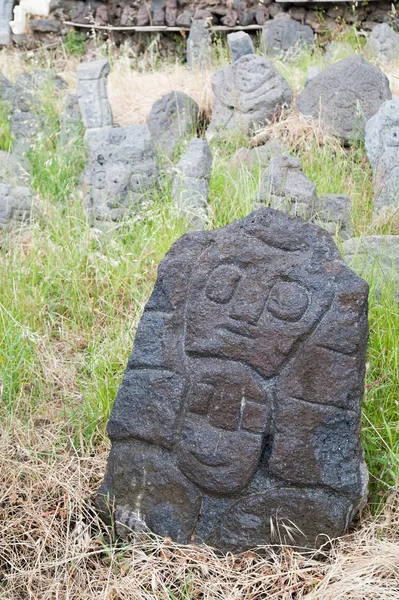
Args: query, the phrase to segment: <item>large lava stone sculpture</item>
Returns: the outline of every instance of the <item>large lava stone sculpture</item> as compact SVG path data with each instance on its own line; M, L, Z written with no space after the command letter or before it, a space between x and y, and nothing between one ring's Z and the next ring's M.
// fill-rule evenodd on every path
M342 138L343 142L364 138L364 125L369 118L376 113L384 101L392 98L388 79L380 70L363 59L359 54L341 60L329 66L309 82L298 97L297 102L298 109L305 115L321 119L325 126L334 134Z
M277 70L269 60L257 55L244 55L233 64L217 69L212 78L212 86L215 96L211 122L207 131L208 141L219 130L240 130L245 133L251 132L258 127L266 125L284 106L288 107L292 100L292 91L286 80Z
M269 542L284 542L305 545L321 544L329 536L341 535L365 499L368 479L359 434L367 333L367 284L345 265L328 232L306 221L269 208L263 208L221 230L189 233L175 243L160 265L156 284L138 328L134 348L107 427L112 444L106 476L97 498L102 511L109 519L112 512L117 532L150 530L183 543L204 541L224 551L239 551Z

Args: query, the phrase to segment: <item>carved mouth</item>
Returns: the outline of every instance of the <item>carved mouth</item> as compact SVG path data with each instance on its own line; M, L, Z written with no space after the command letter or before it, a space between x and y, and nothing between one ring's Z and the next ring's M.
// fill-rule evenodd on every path
M218 457L210 455L205 455L194 450L190 450L190 452L195 459L203 465L211 467L215 467L228 466L231 461L227 458Z
M238 335L245 338L253 340L254 338L253 332L249 331L247 326L243 325L236 324L233 324L229 325L224 325L220 328L235 334L233 335Z

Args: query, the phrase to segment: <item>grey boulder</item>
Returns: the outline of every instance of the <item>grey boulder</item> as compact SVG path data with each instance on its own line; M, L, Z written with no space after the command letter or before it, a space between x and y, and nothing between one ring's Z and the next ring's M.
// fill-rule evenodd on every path
M28 187L18 186L14 187L5 183L0 183L0 234L10 230L17 226L21 226L21 224L29 222L32 211L32 198L30 190Z
M0 182L16 187L27 187L31 182L31 168L27 160L21 156L18 156L4 151L0 151Z
M299 96L297 102L298 109L306 116L317 118L321 118L327 129L347 142L351 140L364 138L364 126L367 120L377 112L383 102L391 98L391 92L388 79L380 70L363 59L359 54L347 58L330 65L317 76L309 82Z
M192 98L183 92L173 91L159 98L152 106L147 122L148 127L155 143L159 150L167 155L172 155L178 144L188 136L192 136L196 131L199 115L199 106Z
M317 214L316 221L320 223L326 230L333 235L339 235L343 239L347 239L353 237L353 228L351 216L352 214L352 206L350 198L346 195L340 194L325 194L319 198L318 203Z
M11 36L10 21L12 21L14 0L1 0L0 5L0 46L8 46L11 40Z
M318 199L315 185L306 176L303 172L300 161L286 152L271 161L270 165L266 170L255 197L255 207L264 204L278 210L284 211L291 214L298 215L308 220L312 218L317 211L318 205Z
M321 228L281 212L265 208L219 230L190 233L177 240L160 265L156 285L139 324L132 352L107 425L112 444L105 477L96 501L105 520L113 522L117 535L138 534L147 529L181 543L207 543L225 552L239 552L258 545L277 543L313 547L344 533L355 514L366 500L368 476L360 440L360 409L363 393L367 331L367 284L346 267L330 235Z
M207 138L210 139L219 130L236 130L248 133L257 127L267 124L282 108L290 105L292 100L292 90L282 75L278 72L270 61L260 56L254 55L246 55L230 66L223 67L215 72L212 78L212 86L215 96L211 122L207 131Z
M210 150L206 141L194 137L190 142L189 147L175 167L175 175L172 186L172 196L180 214L185 218L196 228L201 229L206 217L209 181L211 176L212 158Z
M394 98L382 104L378 111L366 124L365 146L368 157L373 170L374 200L375 208L378 212L382 210L396 208L399 204L399 97Z
M187 39L187 64L188 68L193 70L197 69L202 70L210 67L211 61L211 36L207 21L199 19L192 22L189 35Z
M124 127L114 128L113 127L89 130L86 138L88 146L88 164L82 179L86 207L91 223L106 227L132 213L154 187L157 181L158 171L155 148L148 129L146 125L135 125Z
M17 155L24 155L31 150L32 146L38 139L40 135L45 136L45 123L36 112L27 111L25 112L17 112L12 113L10 120L10 129L13 139L13 153Z
M266 54L271 56L280 55L287 57L291 56L301 48L314 46L314 34L312 29L307 25L303 25L297 21L285 16L283 17L278 17L266 22L262 29L261 47Z
M83 127L82 119L77 95L71 94L67 94L65 100L64 109L61 114L60 133L60 138L61 144L66 144L80 135L82 131Z
M227 39L232 58L233 63L243 56L250 55L254 54L254 48L252 40L250 36L246 33L242 31L237 31L227 35Z
M374 27L368 39L364 50L366 55L370 58L373 58L381 62L389 62L399 60L399 34L394 31L387 23L380 23Z

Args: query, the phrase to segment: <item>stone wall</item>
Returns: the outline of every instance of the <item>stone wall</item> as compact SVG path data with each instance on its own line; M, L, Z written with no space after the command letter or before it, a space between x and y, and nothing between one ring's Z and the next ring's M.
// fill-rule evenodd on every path
M307 3L302 5L286 3L282 4L269 0L258 1L254 0L210 0L203 2L184 0L151 0L147 3L137 0L112 0L105 2L91 0L86 2L73 0L52 0L53 18L61 21L68 20L81 24L111 25L120 27L147 26L189 27L193 19L209 19L214 26L236 26L263 25L265 21L275 16L280 12L287 12L295 19L311 26L316 32L321 33L326 30L333 31L344 23L351 24L358 21L366 31L372 29L375 24L388 20L392 21L392 6L391 2L369 2L366 6L356 6L352 3L340 2L320 5Z
M101 35L107 37L110 33L105 29L110 26L119 28L112 32L113 41L118 44L127 39L135 46L138 53L146 47L147 29L135 36L136 31L122 28L141 28L152 27L151 32L158 31L162 28L174 28L174 36L167 32L161 36L159 47L161 54L178 51L179 39L185 44L185 37L178 34L180 30L189 29L193 20L206 19L217 29L224 29L239 26L251 29L261 28L265 22L281 13L287 13L294 19L311 27L318 34L327 38L357 22L362 30L369 31L378 23L387 22L397 30L399 21L392 4L388 1L378 2L374 1L356 5L352 2L341 2L320 4L307 2L300 3L279 3L272 0L208 0L202 3L195 0L150 0L146 2L139 0L82 1L72 0L52 0L50 4L51 13L47 18L33 16L29 22L29 33L25 35L12 35L15 45L34 46L38 43L52 41L61 35L66 35L73 22L85 32L91 31L86 27L91 25L105 28Z
M173 27L189 27L192 19L210 19L213 25L224 25L229 27L255 25L263 25L265 21L284 11L290 13L291 17L309 25L316 31L333 30L343 22L351 24L358 20L365 29L371 29L375 23L380 23L387 19L392 6L392 2L370 2L365 6L354 7L353 3L340 2L321 5L305 3L304 5L292 4L280 4L271 0L260 2L253 0L209 0L205 2L193 2L189 0L151 0L147 3L137 0L111 0L107 2L90 1L86 2L76 2L76 0L54 0L51 4L56 18L70 20L82 24L93 23L100 25L111 25L124 27L153 25Z

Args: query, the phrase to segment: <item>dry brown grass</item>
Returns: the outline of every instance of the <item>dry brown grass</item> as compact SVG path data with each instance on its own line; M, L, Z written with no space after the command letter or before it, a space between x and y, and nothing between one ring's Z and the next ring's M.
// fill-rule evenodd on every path
M180 64L170 65L159 71L153 72L140 72L129 68L128 58L121 58L115 64L109 78L109 96L116 122L122 125L145 122L150 112L153 102L166 93L177 90L187 93L199 104L201 113L210 116L213 100L213 94L211 86L212 71L191 72L184 66Z
M338 151L342 150L339 140L328 134L323 125L320 119L311 119L303 115L294 109L289 109L279 116L274 122L258 131L251 140L250 145L255 147L265 143L269 139L276 138L280 139L289 150L295 152L304 152L315 143L320 147L327 145L334 148Z
M376 518L366 517L357 531L333 543L332 549L316 556L305 556L283 547L279 553L265 547L266 555L249 551L239 556L219 557L208 547L179 546L167 539L153 537L117 548L112 546L106 530L99 521L94 508L94 497L105 467L106 448L99 449L82 457L75 452L66 432L54 425L37 425L27 430L15 422L0 432L0 596L1 600L84 600L105 599L120 600L165 599L248 600L263 599L288 600L293 599L322 600L397 600L399 596L399 497L392 495L383 513Z

